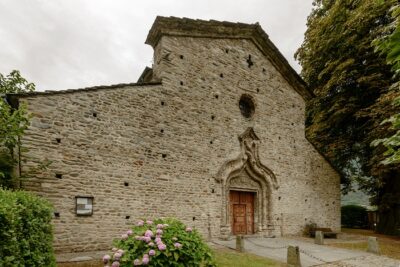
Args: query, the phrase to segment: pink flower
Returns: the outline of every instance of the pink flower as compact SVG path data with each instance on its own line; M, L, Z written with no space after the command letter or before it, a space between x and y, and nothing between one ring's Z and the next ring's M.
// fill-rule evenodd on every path
M114 248L116 247L112 248L112 252L116 252L118 249L119 248Z
M128 235L126 234L122 234L121 237L122 240L126 240L128 237Z
M133 263L135 265L133 266L137 266L141 265L141 263L139 259L135 259Z
M145 235L145 236L152 237L153 237L154 234L153 233L151 230L146 230Z
M102 259L104 264L107 264L111 258L111 256L109 255L104 255Z
M156 254L155 250L150 250L149 253L150 256L154 256Z
M174 241L175 241L179 240L175 237L172 237L173 242Z
M157 243L163 242L162 241L160 237L156 237L155 240L156 244Z
M122 254L117 252L113 255L113 259L116 261L117 261L121 258Z
M154 244L153 242L149 242L148 244L151 248L152 246L153 248Z
M177 242L175 243L174 244L175 248L179 248L178 249L182 247L182 244L181 244Z
M149 262L150 261L149 256L148 254L144 254L142 260L143 265L147 265Z
M118 251L116 251L122 255L124 254L124 250L120 249Z
M161 243L156 244L158 245L158 249L161 251L165 250L166 249L166 245L160 242Z
M138 226L143 226L144 225L144 221L143 220L139 220L137 223Z
M187 232L192 232L192 228L188 227L186 229Z
M163 230L159 229L157 229L156 232L157 235L162 235L163 234Z
M153 221L149 220L148 220L145 222L149 225L152 225L153 223Z
M162 224L157 224L157 229L163 229L164 225Z
M151 241L151 237L147 236L146 235L143 239L143 242L144 240L147 244L148 243Z
M121 264L117 261L115 261L113 262L111 267L119 267L120 265Z
M143 238L140 236L135 236L136 241L137 240L141 240Z
M143 265L147 265L149 263L150 259L147 257L148 258L143 257L142 261Z
M129 236L133 234L133 231L132 230L128 230L126 234Z

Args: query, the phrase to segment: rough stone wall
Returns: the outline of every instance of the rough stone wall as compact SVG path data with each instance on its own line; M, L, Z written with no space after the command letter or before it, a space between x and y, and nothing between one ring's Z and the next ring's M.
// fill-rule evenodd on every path
M309 142L305 137L305 101L288 83L265 56L261 53L251 41L240 39L219 39L164 36L156 47L154 72L155 76L161 78L165 87L174 91L181 91L180 98L193 110L197 111L200 120L205 120L208 130L204 132L204 137L214 141L209 155L220 160L211 159L209 164L210 174L216 173L224 161L235 158L240 150L237 137L249 127L253 127L261 141L260 160L275 173L280 187L277 191L273 191L274 206L272 211L275 229L285 234L299 234L306 223L312 222L340 231L340 179L338 175ZM252 95L256 105L254 116L250 120L241 116L238 106L238 102L242 94ZM250 54L253 64L250 68L247 60ZM210 116L215 116L215 120L210 120Z
M222 188L213 178L224 163L239 156L240 148L238 138L248 127L252 127L261 141L259 154L261 162L274 172L280 187L273 192L272 223L276 234L295 234L301 232L307 222L313 221L322 226L340 230L340 200L339 177L306 139L304 135L304 100L250 41L237 39L217 39L164 36L156 47L153 70L155 79L162 78L162 85L144 86L127 86L119 88L33 96L21 98L22 102L26 101L33 116L31 124L22 142L29 150L22 154L24 173L40 161L48 158L52 163L46 171L37 170L33 177L25 180L24 187L46 197L51 200L60 216L54 219L56 236L55 245L57 251L61 252L104 249L108 248L112 239L118 237L133 222L140 218L166 217L173 216L200 230L205 237L218 237L220 233L221 206L226 205L221 197ZM94 196L94 214L89 217L76 217L75 212L75 196ZM238 104L240 98L243 93L251 95L256 103L254 116L248 120L241 115ZM254 64L249 68L246 60L250 54ZM62 174L62 178L56 178L56 174Z

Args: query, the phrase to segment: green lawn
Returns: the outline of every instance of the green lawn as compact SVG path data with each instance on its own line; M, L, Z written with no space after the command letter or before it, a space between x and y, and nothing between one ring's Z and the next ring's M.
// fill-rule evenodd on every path
M379 245L380 249L382 255L396 259L400 259L400 243L392 243L388 242L385 240L378 240ZM329 245L331 246L348 249L355 250L367 251L367 242L361 241L363 242L349 243L350 242L342 243L336 243Z
M214 250L215 254L215 258L217 263L217 266L222 267L255 267L282 266L286 266L285 264L261 257L252 254L246 253L239 253L232 250L226 249L217 249L219 250Z
M226 249L215 249L214 251L217 264L218 267L277 267L286 266L286 265L275 261L257 256L252 254L246 253L239 253L232 250ZM98 261L94 261L81 263L68 263L58 264L58 267L102 267L104 266L99 259Z
M379 234L375 234L372 230L354 229L350 229L342 228L342 232L350 234L354 234L364 236L377 236L379 245L381 252L381 254L395 259L400 259L400 237L390 236ZM348 249L366 251L367 249L367 242L365 241L356 240L353 242L340 242L329 244L331 246Z

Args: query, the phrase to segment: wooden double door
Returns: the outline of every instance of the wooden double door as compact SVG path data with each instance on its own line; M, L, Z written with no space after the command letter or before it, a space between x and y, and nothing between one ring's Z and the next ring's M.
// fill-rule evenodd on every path
M251 192L237 191L230 191L230 214L232 231L234 235L243 234L254 234L254 205L255 193Z

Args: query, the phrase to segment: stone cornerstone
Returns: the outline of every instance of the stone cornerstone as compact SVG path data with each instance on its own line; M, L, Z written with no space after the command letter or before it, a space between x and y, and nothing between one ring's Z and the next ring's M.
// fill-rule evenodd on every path
M22 141L20 175L29 177L22 179L22 186L50 200L54 204L55 248L57 252L71 252L109 249L113 239L117 238L140 218L175 217L200 231L205 238L225 238L235 234L251 234L264 236L300 234L307 223L314 222L323 227L329 227L336 231L340 231L340 177L305 137L305 101L314 97L258 24L249 24L157 17L145 41L155 49L153 68L146 68L137 83L79 89L75 90L39 92L7 96L12 104L26 103L32 116L31 124ZM93 211L87 216L79 216L78 208L82 205ZM89 202L79 202L77 197L89 197ZM49 167L42 169L37 166L47 162Z

